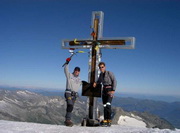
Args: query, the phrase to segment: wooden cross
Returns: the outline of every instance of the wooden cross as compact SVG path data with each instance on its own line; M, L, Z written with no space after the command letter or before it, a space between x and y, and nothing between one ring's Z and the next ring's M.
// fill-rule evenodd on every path
M103 25L104 13L101 11L96 11L92 12L92 32L91 34L92 38L88 39L78 39L70 40L66 39L62 41L62 48L65 49L71 49L69 48L78 49L90 49L89 70L89 79L90 85L88 92L81 95L88 96L89 96L89 112L88 119L96 119L97 116L95 112L96 112L97 107L96 105L97 101L96 97L100 97L99 92L93 91L92 92L93 89L92 84L97 80L98 76L98 64L101 59L100 52L101 49L134 49L135 45L135 38L133 37L128 37L108 38L103 38L102 34L103 32Z

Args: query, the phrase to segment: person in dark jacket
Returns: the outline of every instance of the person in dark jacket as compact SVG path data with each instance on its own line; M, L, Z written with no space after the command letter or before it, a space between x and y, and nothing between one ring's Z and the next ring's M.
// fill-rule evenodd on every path
M117 82L115 77L113 73L109 71L106 71L106 67L104 62L100 62L99 65L98 65L101 72L97 81L93 85L94 88L95 86L96 88L97 84L101 84L103 85L102 96L102 100L104 108L104 119L101 123L102 125L107 126L111 126L111 103L114 95L115 89L116 91Z
M80 68L79 67L75 67L73 73L70 73L69 71L68 64L71 59L69 58L67 58L66 61L67 62L64 66L64 71L66 78L66 85L65 96L67 104L65 119L65 122L64 122L66 126L73 126L73 122L71 120L71 116L74 106L74 102L75 104L76 99L78 96L78 90L80 87L82 83L82 82L79 76L80 72Z

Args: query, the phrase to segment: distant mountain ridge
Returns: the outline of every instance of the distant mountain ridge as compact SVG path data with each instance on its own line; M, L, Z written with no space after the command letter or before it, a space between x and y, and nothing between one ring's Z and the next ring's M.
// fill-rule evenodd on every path
M33 92L22 90L13 91L7 90L0 90L0 119L7 120L21 121L32 122L40 123L53 124L63 124L64 121L65 111L66 106L64 98L59 96L44 96ZM158 117L148 113L143 115L143 113L139 113L127 112L122 109L117 107L113 107L113 124L118 124L120 116L126 116L130 118L132 118L145 123L147 127L156 127L162 129L174 129L174 127L168 122L163 120ZM76 124L80 124L82 120L86 115L86 102L81 99L80 99L76 102L72 117L72 119L75 123ZM99 104L99 108L102 113L102 106L103 105ZM149 120L152 119L154 120Z
M147 94L141 94L122 92L121 93L117 92L115 94L116 97L126 98L129 97L142 100L147 99L147 100L162 101L170 103L175 102L180 102L180 96L170 95L163 95ZM47 89L43 88L29 88L25 87L27 88L19 87L12 87L4 86L0 85L0 89L4 88L8 90L28 90L32 92L39 93L37 94L42 94L46 96L62 96L62 94L64 91L64 89L60 89L46 88ZM81 93L80 91L79 93Z
M142 94L144 93L140 94L138 93L134 93L120 92L122 93L117 92L116 91L115 96L124 98L131 97L136 99L145 100L143 99L158 101L162 101L170 103L174 102L178 102L179 101L180 103L180 95L166 95L168 94L164 95L166 94L162 95L163 94L159 95L161 94Z

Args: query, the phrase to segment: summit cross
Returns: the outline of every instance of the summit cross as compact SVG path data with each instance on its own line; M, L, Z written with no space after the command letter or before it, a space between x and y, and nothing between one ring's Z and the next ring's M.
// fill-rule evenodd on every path
M87 39L76 39L72 40L66 39L62 41L62 48L65 49L90 49L89 66L89 72L88 81L90 82L91 86L88 90L83 91L82 94L84 96L88 96L89 98L89 102L88 100L89 105L88 114L88 119L92 119L93 120L97 119L97 101L96 97L101 97L99 93L101 93L93 91L93 89L92 84L97 80L99 72L98 71L98 63L100 62L101 58L101 49L134 49L135 47L135 37L124 37L108 38L104 38L103 35L103 27L104 13L101 11L93 11L92 14L92 19L91 26L92 30L91 34L91 38Z

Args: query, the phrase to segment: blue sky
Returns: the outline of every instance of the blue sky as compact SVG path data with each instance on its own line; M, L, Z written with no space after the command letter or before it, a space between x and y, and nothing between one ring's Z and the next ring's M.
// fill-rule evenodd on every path
M180 44L179 40L180 34L180 9L180 0L104 0L30 0L1 0L0 5L0 86L26 87L37 88L46 88L63 90L65 87L65 78L62 66L69 54L68 50L61 49L61 42L63 39L86 38L90 38L90 33L91 17L92 11L104 11L104 22L103 37L129 37L134 36L136 39L136 49L132 50L120 49L115 50L109 49L102 50L102 61L106 62L107 66L107 70L114 72L118 82L117 92L124 92L169 95L180 95L180 64L179 60L180 54ZM81 80L87 80L88 71L88 54L79 54L74 57L70 64L70 71L73 71L75 66L81 66Z

